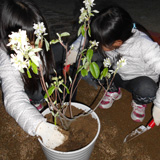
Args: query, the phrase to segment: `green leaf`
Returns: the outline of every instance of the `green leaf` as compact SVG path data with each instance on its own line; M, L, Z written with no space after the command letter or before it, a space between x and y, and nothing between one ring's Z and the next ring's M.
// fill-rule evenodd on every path
M51 86L48 90L48 93L50 97L53 93L55 89L55 86ZM44 99L46 99L48 97L47 94L45 94Z
M85 56L82 60L82 61L83 66L86 62L87 58Z
M83 66L79 66L78 70L77 71L78 74L84 67Z
M108 68L104 68L102 72L104 78L105 77L106 77L108 72Z
M69 75L69 79L70 83L72 83L72 79Z
M92 13L89 14L90 16L94 16L94 14Z
M88 71L86 69L82 69L81 71L81 75L84 77L88 75Z
M37 66L39 66L39 60L38 56L34 55L30 57L32 62L33 63Z
M92 75L95 79L98 79L100 72L99 66L98 66L96 62L92 62L90 65L90 71Z
M52 40L51 39L50 44L55 44L59 42L59 40L57 39L56 40Z
M91 38L91 28L89 26L88 32L88 34Z
M66 89L67 90L67 94L71 93L70 92L68 88L65 84L62 84Z
M99 79L102 80L103 78L103 74L101 72L100 77Z
M87 52L87 59L90 63L93 56L93 50L92 49L88 49Z
M35 42L35 46L39 46L39 38L37 38Z
M108 79L111 78L111 74L108 72L106 76Z
M79 30L79 32L83 35L81 36L85 37L85 29L84 25L82 25ZM80 34L79 33L79 35L80 35Z
M63 33L59 35L62 37L69 36L71 35L67 32L63 32Z
M62 93L64 92L60 89L62 88L58 88L58 90L61 94Z
M30 71L27 69L27 74L29 78L32 78Z
M85 29L82 29L82 33L81 31L83 37L85 37Z
M50 49L48 41L44 38L45 43L46 51L49 51L49 47Z
M28 69L30 69L32 61L30 60L29 59L29 64Z
M85 55L83 53L88 49L84 49L79 53Z
M38 52L42 50L41 48L34 48L30 51L37 52Z
M84 67L84 69L88 70L89 68L90 62L86 62L83 67Z
M35 74L38 74L38 68L35 63L31 62L32 69Z
M100 12L98 10L94 10L91 12L98 13Z

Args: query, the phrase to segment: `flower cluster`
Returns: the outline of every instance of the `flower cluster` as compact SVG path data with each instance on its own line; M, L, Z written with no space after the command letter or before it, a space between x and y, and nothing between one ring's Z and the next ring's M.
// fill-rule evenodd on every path
M103 63L104 67L107 67L105 68L110 67L111 67L111 62L109 58L105 58L107 59L104 59Z
M90 49L94 47L97 48L99 44L99 42L96 42L96 40L92 41L89 41L91 45L89 48L90 48Z
M127 61L126 63L126 59L122 58L117 62L117 71L119 69L125 65L126 65Z
M31 45L28 38L27 37L26 31L20 29L18 32L12 32L9 36L9 43L6 45L9 46L14 52L14 54L11 54L11 62L15 68L17 68L20 72L24 73L24 69L26 69L29 77L31 78L30 71L29 73L29 68L32 68L33 71L36 75L38 72L37 67L39 67L40 59L37 53L42 50L42 49L35 45L36 46ZM38 22L38 24L34 24L33 27L35 30L34 34L36 35L38 40L37 42L39 43L39 40L43 38L44 35L47 35L46 30L46 29L43 22Z
M81 23L89 20L90 16L93 16L93 13L91 12L98 13L98 11L96 10L91 11L91 7L94 7L92 6L96 4L92 3L95 1L93 0L84 0L83 2L85 5L86 6L80 9L81 13L81 15L79 17L79 23Z
M84 3L86 8L90 8L94 6L92 5L96 5L92 2L94 2L94 0L84 0L83 3Z
M46 30L46 29L43 22L38 22L38 24L34 24L33 29L34 27L35 31L34 33L37 37L39 39L43 38L43 36L47 35Z
M8 42L7 46L11 46L13 49L14 50L19 50L21 48L26 49L24 48L28 45L29 41L26 35L26 31L22 30L19 30L18 34L17 32L12 32L11 36L10 34L9 36L10 40L9 38L9 44Z
M24 69L25 67L28 71L28 67L29 69L31 65L33 69L34 68L33 65L39 66L40 59L39 58L36 54L36 52L38 52L42 49L38 48L33 48L31 44L29 43L29 39L27 37L26 31L22 30L17 31L19 32L12 32L11 36L10 34L9 37L9 43L7 45L8 47L9 45L14 52L14 54L11 54L11 62L15 68L16 67L20 72L24 73ZM32 60L32 64L31 62Z

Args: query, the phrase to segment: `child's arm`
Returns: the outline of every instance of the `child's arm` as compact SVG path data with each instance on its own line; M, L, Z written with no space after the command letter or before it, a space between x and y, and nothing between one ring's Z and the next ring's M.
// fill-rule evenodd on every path
M148 49L144 52L143 57L145 62L149 65L151 69L155 71L156 73L160 75L160 46L156 43L154 43L150 41L146 41L145 47L146 45ZM152 102L154 103L153 112L153 117L156 125L160 125L160 84L159 82L159 87L156 94L156 99ZM144 46L143 44L142 46Z
M49 124L46 120L33 105L30 104L30 101L27 95L24 90L24 87L19 71L14 68L11 64L9 56L7 56L7 54L1 50L0 51L0 76L2 88L2 90L4 98L4 105L7 112L13 117L23 130L32 136L36 135L41 137L44 144L49 147L52 148L58 147L61 144L66 140L66 136L62 135L54 124ZM45 133L47 133L47 137L46 135Z
M2 81L2 90L4 98L4 105L6 110L16 121L21 127L25 131L29 134L33 136L35 135L35 131L37 127L40 122L45 121L45 119L34 106L31 105L28 97L24 90L24 87L19 71L14 68L11 64L9 56L4 52L5 51L0 50L0 77Z

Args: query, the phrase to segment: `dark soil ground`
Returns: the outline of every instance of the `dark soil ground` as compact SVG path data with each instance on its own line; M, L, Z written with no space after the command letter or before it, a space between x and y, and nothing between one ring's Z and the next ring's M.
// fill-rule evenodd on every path
M160 137L159 139L160 127L155 127L142 135L133 140L129 142L124 144L123 141L126 135L136 128L141 125L146 125L151 118L152 117L151 112L152 104L149 104L146 109L146 117L143 123L137 123L131 120L130 115L132 110L131 106L131 102L132 98L130 93L122 89L123 96L120 100L116 101L110 109L106 110L98 108L96 111L100 119L101 123L101 131L96 143L92 154L90 160L160 160ZM17 124L14 119L9 116L6 112L3 105L2 101L2 97L0 97L1 101L0 102L0 160L45 160L45 157L39 143L35 137L32 137L25 133ZM60 32L67 31L71 33L75 33L74 22L76 16L76 10L78 12L81 7L82 0L58 0L45 0L47 1L40 0L36 0L37 4L39 5L49 24L53 34L56 32ZM160 4L156 1L144 0L123 0L115 1L117 0L112 0L112 2L116 2L129 11L133 17L144 25L148 29L156 32L160 32L159 13L159 8ZM78 89L77 98L76 100L89 106L97 94L99 89L96 89L84 81L82 81ZM97 7L101 7L105 4L111 2L104 0L97 0ZM100 98L103 92L101 92L98 99L92 107L93 108Z
M133 140L129 142L124 144L123 141L126 135L136 128L141 124L146 125L151 117L151 104L147 106L146 113L146 117L143 123L137 123L131 120L130 115L132 109L130 105L131 99L131 94L124 90L122 90L123 95L121 99L115 102L111 108L107 110L105 110L98 108L96 111L100 119L101 123L101 131L99 136L96 142L95 147L91 156L90 160L159 160L160 158L159 152L160 148L160 140L159 135L160 129L159 127L155 127L152 129ZM0 106L1 111L0 114L0 160L45 160L45 157L39 143L35 137L28 136L17 124L6 112L1 101ZM79 101L90 106L98 91L93 87L89 85L86 81L81 81L78 91L77 96L77 101ZM94 107L104 92L101 92L98 99L92 107Z

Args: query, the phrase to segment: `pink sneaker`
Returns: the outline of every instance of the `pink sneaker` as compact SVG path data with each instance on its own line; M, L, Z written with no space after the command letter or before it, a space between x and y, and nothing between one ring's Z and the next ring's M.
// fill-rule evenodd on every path
M144 120L145 116L145 109L147 105L145 104L141 105L137 104L132 100L132 103L131 104L133 108L131 115L131 117L134 121L138 122L142 122Z
M103 99L102 99L100 104L99 107L99 108L106 109L110 108L115 100L119 100L122 96L122 91L121 93L120 87L118 91L119 92L107 92Z

